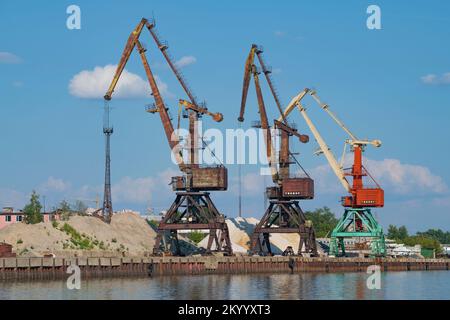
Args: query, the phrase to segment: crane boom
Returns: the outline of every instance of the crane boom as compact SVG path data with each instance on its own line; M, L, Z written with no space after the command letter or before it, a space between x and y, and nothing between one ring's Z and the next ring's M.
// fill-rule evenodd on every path
M179 104L180 106L184 106L186 110L192 110L198 113L199 114L205 114L211 117L214 121L219 122L223 121L223 114L218 112L219 113L214 113L209 111L206 107L200 107L190 102L183 99L179 99Z
M136 44L144 67L149 84L151 88L157 110L160 116L169 145L172 151L176 161L182 171L183 171L184 167L185 166L181 155L178 137L174 133L174 129L165 105L148 62L145 54L145 50L139 41L140 40L136 40Z
M261 125L260 126L263 131L265 140L266 150L266 154L271 171L272 179L275 183L277 180L277 174L276 170L272 165L272 141L270 129L266 109L262 92L259 79L259 73L256 66L254 64L254 59L255 55L258 50L258 46L254 44L251 47L249 54L246 60L244 71L243 87L242 94L240 111L238 121L243 122L244 120L244 115L249 86L251 77L253 76L257 98L258 104L258 109L260 116Z
M156 110L153 112L158 112L160 116L169 145L177 163L181 170L183 171L185 167L181 153L178 139L174 132L173 126L161 95L152 72L148 63L145 53L145 49L139 41L139 37L144 26L149 22L144 17L132 32L129 37L112 81L104 97L107 101L111 100L115 88L134 48L137 47L148 81L152 91L152 94L155 100ZM146 110L152 112L154 111Z
M347 192L351 192L351 187L349 183L345 177L343 169L339 165L334 155L311 120L306 112L306 110L300 103L302 99L310 90L306 88L299 94L293 98L283 113L284 117L286 117L297 107L318 143L321 150L324 154L330 165L333 171L338 178L340 182ZM277 121L280 121L281 116Z
M376 139L371 141L367 140L361 140L356 137L344 124L330 109L328 105L321 102L321 101L317 95L316 91L310 89L309 93L321 108L326 111L331 118L350 136L351 140L348 140L345 142L354 146L358 145L361 146L365 145L370 144L376 147L380 147L382 143L381 142L380 140Z
M155 23L153 22L146 21L145 24L151 35L168 64L171 69L175 75L185 92L188 96L191 101L194 105L198 105L195 97L181 73L178 69L176 65L172 60L168 52L168 44L162 43L157 34L155 30Z
M283 112L280 100L278 95L273 84L272 80L270 76L271 71L268 70L262 57L262 50L258 49L255 52L256 54L268 84L272 94L276 103L276 105L279 111L284 124L287 125L287 121L285 117L283 116Z
M141 21L131 33L128 39L124 50L112 81L104 97L105 100L111 100L112 95L119 79L132 52L136 44L136 41L139 37L141 33L143 28L147 22L147 19L143 18Z
M244 115L248 91L254 63L254 57L257 46L253 44L246 60L244 72L243 87L242 94L240 111L238 119L238 121L243 122L244 120Z

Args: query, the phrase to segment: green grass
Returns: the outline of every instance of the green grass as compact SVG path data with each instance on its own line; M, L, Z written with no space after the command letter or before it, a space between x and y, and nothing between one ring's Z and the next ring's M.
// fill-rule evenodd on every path
M65 222L61 230L70 236L71 247L78 249L85 250L92 250L94 247L94 245L89 238L84 235L82 235L74 228Z

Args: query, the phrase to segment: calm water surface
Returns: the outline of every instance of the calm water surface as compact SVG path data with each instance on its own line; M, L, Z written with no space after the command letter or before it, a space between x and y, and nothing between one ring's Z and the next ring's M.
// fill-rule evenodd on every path
M212 276L183 276L144 278L134 278L98 279L82 280L80 290L68 290L65 281L0 282L0 299L148 299L303 299L443 299L450 300L450 271L412 271L410 272L395 272L381 273L381 290L370 290L366 288L367 273L295 274L216 275Z

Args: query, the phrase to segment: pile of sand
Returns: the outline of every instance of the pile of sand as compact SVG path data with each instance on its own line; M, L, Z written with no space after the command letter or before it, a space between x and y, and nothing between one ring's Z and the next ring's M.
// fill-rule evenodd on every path
M59 256L73 254L74 251L83 254L81 251L98 252L108 252L112 255L124 255L135 256L147 254L152 251L156 234L152 228L148 225L144 218L136 214L127 212L113 215L111 223L108 224L95 217L83 216L73 216L67 221L59 221L57 226L50 223L41 223L33 225L22 223L13 224L0 230L0 240L13 245L13 250L19 255L28 255L41 256L47 253L53 253ZM66 222L69 225L80 235L82 240L87 243L92 247L88 250L83 250L78 243L72 241L73 235L65 232L63 227Z
M53 227L51 223L47 222L48 223L41 223L33 225L22 223L18 223L12 224L0 230L0 242L5 242L13 246L13 251L18 255L37 255L41 252L55 251L59 251L63 250L63 243L69 241L70 237L63 232Z
M255 218L238 218L230 218L226 220L234 253L248 253L250 248L250 238L254 229L259 222L259 220ZM283 234L271 233L270 240L273 254L280 254L289 246L293 247L294 252L297 252L300 238L298 234ZM208 236L198 244L201 247L206 248L208 241ZM215 249L215 244L213 243L213 249Z

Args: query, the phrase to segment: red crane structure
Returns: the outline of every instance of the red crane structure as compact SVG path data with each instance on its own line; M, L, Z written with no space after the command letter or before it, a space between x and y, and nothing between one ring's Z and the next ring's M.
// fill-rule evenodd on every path
M222 121L223 117L220 113L209 112L205 105L199 105L195 97L168 52L168 44L162 42L156 32L154 22L143 18L130 35L127 42L111 84L103 99L110 100L119 79L132 52L136 47L140 56L151 90L155 103L147 108L147 112L159 114L170 147L174 157L183 175L172 177L171 185L176 194L176 198L159 224L153 254L183 255L178 238L178 230L209 230L209 236L206 254L212 253L212 246L215 242L215 250L231 256L233 253L228 230L224 215L219 212L210 197L209 191L223 191L227 189L227 169L223 165L211 166L201 166L198 162L199 140L203 140L198 135L198 119L204 115L208 115L216 122ZM189 122L189 136L187 140L188 162L183 161L183 148L177 133L174 128L170 117L145 54L146 50L142 45L139 38L144 27L146 27L188 97L190 101L180 99L180 106L185 108Z
M382 228L375 219L372 214L370 208L384 207L384 191L366 169L363 164L362 153L367 145L371 145L377 148L381 146L381 140L362 140L357 138L331 110L328 105L321 102L317 95L316 91L306 88L294 98L286 108L282 115L284 119L297 107L314 136L320 148L320 153L324 154L331 167L348 194L341 199L342 206L345 208L345 212L334 229L331 234L330 251L330 255L346 255L345 249L344 238L357 238L370 239L371 254L375 256L384 256L386 252L384 235ZM338 125L342 129L348 134L349 139L345 140L343 156L340 165L337 161L331 150L325 142L318 130L311 120L307 113L306 108L302 105L302 100L306 95L310 95L317 103ZM344 158L347 145L350 145L353 156L353 165L349 168L344 168ZM363 182L364 177L371 181L372 186L367 186ZM352 181L351 185L347 178L351 177Z
M255 228L251 237L251 253L263 255L267 254L272 255L270 240L270 233L297 233L300 237L299 245L297 254L307 253L313 255L317 255L315 234L312 222L308 220L299 205L299 200L312 199L314 195L314 182L303 169L290 150L290 137L295 136L301 143L307 143L309 139L308 135L300 134L295 127L289 125L284 117L279 97L273 85L269 70L266 66L262 57L262 48L253 43L245 64L242 97L238 121L243 122L248 91L251 77L253 76L258 104L258 109L261 121L253 126L264 130L266 146L267 158L271 169L272 179L275 185L267 188L266 193L269 200L269 204L262 218ZM281 137L278 161L276 160L271 131L259 79L260 72L255 64L255 56L257 57L281 117L279 120L274 120L274 129L278 129ZM290 173L290 167L296 161L307 177L293 177Z

